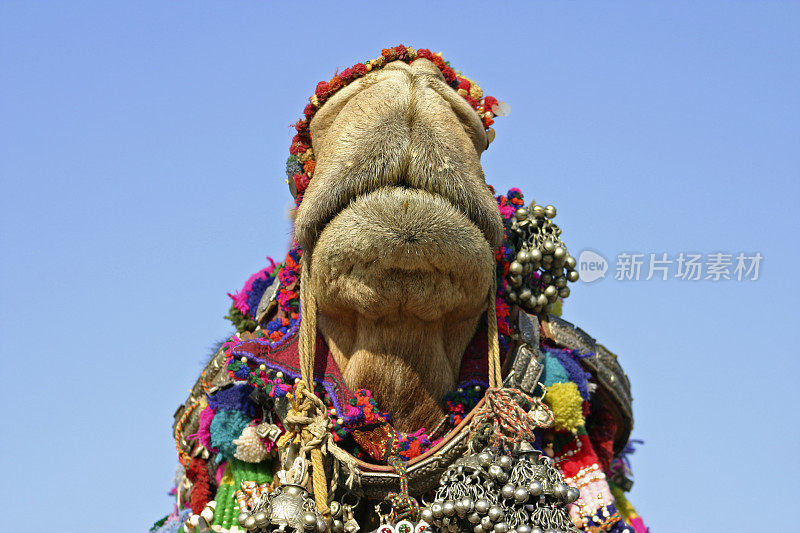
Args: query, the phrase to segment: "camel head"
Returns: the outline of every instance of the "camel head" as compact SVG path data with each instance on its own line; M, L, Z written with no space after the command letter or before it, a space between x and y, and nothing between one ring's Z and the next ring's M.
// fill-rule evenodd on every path
M383 410L391 410L396 428L405 431L434 426L444 414L440 398L455 387L462 354L474 335L480 319L494 293L495 250L503 240L503 225L494 197L485 182L479 157L489 144L481 116L446 81L439 67L424 57L410 62L394 61L359 78L333 94L317 111L309 126L315 169L295 216L295 236L305 255L305 281L316 302L318 329L327 342L350 389L369 388Z

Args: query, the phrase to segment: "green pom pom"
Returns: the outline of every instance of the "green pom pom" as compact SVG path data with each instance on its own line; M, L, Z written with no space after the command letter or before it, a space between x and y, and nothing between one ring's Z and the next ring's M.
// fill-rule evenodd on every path
M256 322L250 319L239 311L233 304L228 313L224 318L228 319L236 328L238 333L247 332L251 332L255 330L257 326Z

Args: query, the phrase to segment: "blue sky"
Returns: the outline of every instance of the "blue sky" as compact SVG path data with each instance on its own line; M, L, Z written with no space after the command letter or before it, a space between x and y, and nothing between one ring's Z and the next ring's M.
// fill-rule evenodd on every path
M0 398L5 406L1 434L4 476L0 496L9 513L3 524L19 532L39 532L56 523L61 531L144 531L171 508L167 495L176 459L170 435L173 410L183 401L213 343L229 333L227 296L272 257L282 258L289 240L289 194L282 179L291 129L317 82L398 42L439 52L491 94L511 104L512 114L496 122L497 139L483 157L487 180L502 191L518 185L529 199L554 204L570 251L596 250L612 263L605 280L575 285L564 314L618 354L633 383L636 437L647 441L632 458L636 482L631 499L656 532L796 529L789 482L800 474L794 386L800 368L796 348L800 145L800 4L789 2L567 2L306 3L180 2L4 2L0 7L0 295ZM620 253L762 253L758 281L613 280L616 256Z

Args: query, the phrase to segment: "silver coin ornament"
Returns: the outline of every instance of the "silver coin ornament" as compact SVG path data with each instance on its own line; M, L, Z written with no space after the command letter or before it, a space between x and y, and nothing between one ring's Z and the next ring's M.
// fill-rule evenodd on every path
M489 449L461 458L443 473L433 502L422 511L421 519L430 524L433 531L445 532L504 533L528 533L539 531L578 533L569 516L566 506L579 498L578 490L567 485L549 457L542 454L527 442L523 442L509 455Z
M290 533L325 533L328 529L328 523L322 516L317 513L315 502L306 489L299 485L285 483L270 493L265 493L251 512L242 512L238 517L238 524L248 532L259 533L283 532Z
M558 298L566 298L571 293L567 283L579 280L576 260L569 253L565 244L561 239L561 230L552 220L556 215L556 208L550 205L546 206L537 205L534 201L527 207L520 207L506 224L506 228L509 239L508 243L517 253L510 264L506 278L510 288L504 295L509 304L518 304L526 311L533 314L549 313Z

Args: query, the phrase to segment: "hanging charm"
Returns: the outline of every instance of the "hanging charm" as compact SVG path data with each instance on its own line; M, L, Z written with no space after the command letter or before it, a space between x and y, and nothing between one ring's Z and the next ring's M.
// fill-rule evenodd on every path
M264 494L252 514L243 511L238 518L239 525L249 532L265 533L274 531L287 532L324 533L328 528L327 522L317 512L314 500L302 486L293 484L286 484L280 486L272 492Z
M357 533L361 529L360 526L353 516L353 507L345 504L343 506L344 511L343 516L344 521L343 526L343 530L347 533Z
M330 506L331 514L331 529L332 533L356 533L361 529L354 517L353 512L354 507L358 505L359 500L354 493L348 491L341 499L341 501L333 501ZM348 496L355 498L355 504L351 505L345 502Z
M318 512L314 499L302 485L307 471L306 461L301 456L295 456L296 446L292 445L286 447L283 457L284 468L277 474L282 484L272 492L264 491L257 502L250 508L240 508L241 512L238 518L239 525L251 533L269 533L276 531L291 533L325 533L328 529L328 524L323 515Z
M530 443L524 441L510 454L502 454L490 449L461 458L443 474L433 503L422 511L422 519L438 527L440 531L458 532L471 530L477 533L541 533L545 531L576 532L567 512L566 505L577 500L579 496L578 490L565 484L560 474L549 458L534 449Z
M382 512L381 505L386 502L381 502L375 506L375 511L379 518L380 525L377 530L377 533L397 533L396 529L392 524L391 514L391 510L388 512Z
M567 248L560 237L562 231L552 220L556 215L556 207L536 205L534 201L527 207L521 207L515 211L508 233L510 242L517 252L515 258L509 265L506 280L510 287L505 297L510 304L518 304L526 311L534 314L549 313L558 298L567 298L571 292L566 283L578 281L579 276L576 268L576 260L568 252Z

